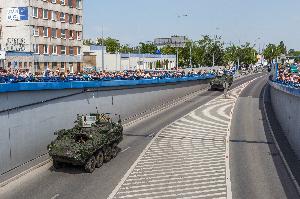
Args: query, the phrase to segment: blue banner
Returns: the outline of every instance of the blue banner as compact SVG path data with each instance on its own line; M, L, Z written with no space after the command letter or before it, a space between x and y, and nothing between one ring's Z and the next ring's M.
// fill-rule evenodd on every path
M28 20L28 8L26 7L21 7L17 8L19 9L20 20L22 21L23 20Z

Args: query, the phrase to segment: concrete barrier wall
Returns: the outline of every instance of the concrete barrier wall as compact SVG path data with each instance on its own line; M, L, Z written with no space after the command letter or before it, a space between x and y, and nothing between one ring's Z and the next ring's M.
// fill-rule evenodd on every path
M299 159L300 157L300 114L299 116L300 110L300 89L297 89L272 82L268 82L271 86L270 92L272 107L281 126L288 140Z
M188 82L175 85L168 85L157 87L151 87L128 89L85 92L81 93L81 90L75 90L53 91L47 90L41 91L19 92L6 93L0 95L1 102L0 123L1 128L0 133L0 172L1 174L35 158L47 152L46 147L54 138L53 132L60 129L67 128L71 128L77 114L84 114L94 112L96 107L102 112L109 112L121 114L122 118L126 118L135 114L140 113L157 105L167 101L172 100L191 92L203 88L207 85L206 81L196 82ZM5 111L5 107L14 107L11 110ZM36 103L46 99L50 100L42 103ZM63 96L70 95L71 96L63 97ZM79 94L73 94L80 92Z

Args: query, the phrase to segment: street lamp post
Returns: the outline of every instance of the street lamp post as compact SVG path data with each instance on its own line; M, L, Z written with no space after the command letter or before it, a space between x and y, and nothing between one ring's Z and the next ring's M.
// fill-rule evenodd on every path
M192 69L192 49L193 43L192 41L190 48L190 66Z
M102 71L104 71L105 70L104 65L105 61L104 63L104 37L103 28L103 24L102 27L102 40L101 38L102 42L101 40L102 50Z
M179 59L178 52L178 48L177 46L176 53L176 70L178 70L178 65Z

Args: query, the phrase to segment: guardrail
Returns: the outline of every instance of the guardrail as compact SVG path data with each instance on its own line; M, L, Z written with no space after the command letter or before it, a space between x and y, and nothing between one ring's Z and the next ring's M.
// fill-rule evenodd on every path
M122 80L100 81L82 81L60 82L30 82L10 83L6 83L0 84L0 93L11 92L24 91L47 90L51 90L74 89L78 89L95 88L108 87L131 86L158 84L173 83L179 82L192 81L210 79L214 78L216 76L213 74L207 74L203 75L196 75L191 77L173 78L153 79L131 80Z
M271 81L270 79L269 84L276 89L292 95L300 97L300 88L296 88L296 87L292 85L284 84L277 82Z

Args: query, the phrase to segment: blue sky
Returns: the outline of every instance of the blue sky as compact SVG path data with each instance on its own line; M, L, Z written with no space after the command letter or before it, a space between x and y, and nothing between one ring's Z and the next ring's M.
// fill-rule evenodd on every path
M256 39L257 47L269 43L278 43L282 40L287 44L288 48L300 49L300 0L86 0L84 3L84 38L94 38L101 34L101 28L103 24L105 37L109 36L118 39L123 43L134 45L140 42L151 41L157 37L168 37L175 34L180 35L184 35L195 40L206 34L211 35L221 35L226 42L241 43L248 41L253 43ZM189 15L186 17L177 17L185 14Z

